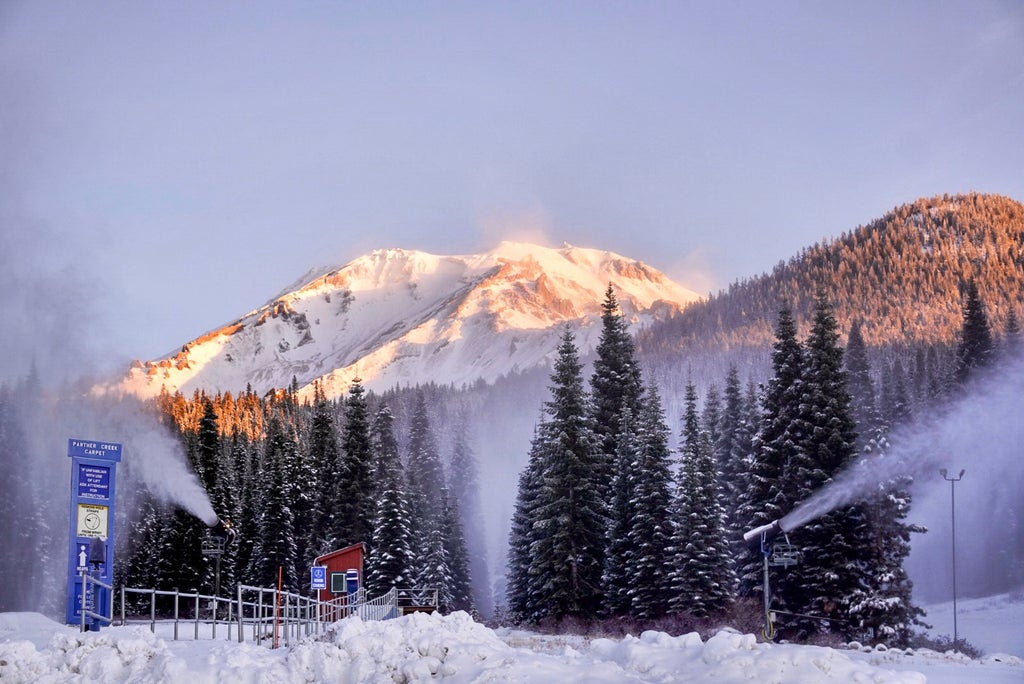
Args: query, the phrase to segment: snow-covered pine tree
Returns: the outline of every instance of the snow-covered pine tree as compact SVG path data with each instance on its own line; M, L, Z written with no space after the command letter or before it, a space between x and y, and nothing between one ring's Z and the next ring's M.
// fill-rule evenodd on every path
M462 416L458 421L452 453L449 475L451 496L458 505L460 522L464 531L469 561L469 572L472 579L472 594L473 604L482 615L488 617L494 612L493 597L490 590L489 567L484 526L484 516L480 498L479 465L470 445L466 418Z
M782 482L783 472L790 454L802 444L804 427L800 414L800 408L803 391L802 371L804 350L796 338L796 325L790 310L784 307L779 313L772 359L773 374L763 392L760 425L754 440L752 458L738 513L744 531L758 527L781 517L790 511L792 504L783 498ZM743 558L739 565L739 595L744 596L760 596L762 585L762 558L759 550L744 548Z
M558 618L570 615L591 616L597 613L600 603L603 550L607 520L600 493L608 488L602 485L599 464L604 460L595 446L595 438L588 419L581 365L571 330L566 329L561 339L551 379L551 399L544 404L548 419L545 435L549 439L542 452L546 460L533 514L534 526L538 536L532 547L534 557L530 572L537 589L536 611L541 615Z
M174 509L161 516L161 530L155 535L160 545L156 552L157 564L155 571L157 587L165 589L177 589L183 592L191 592L206 591L204 571L204 558L201 554L201 544L206 531L206 526L192 514L180 509Z
M972 279L967 282L963 310L963 319L956 357L955 378L958 383L963 384L978 370L987 367L993 360L995 347L985 305L980 296L976 282Z
M234 445L233 440L221 440L221 446L218 453L216 484L210 494L211 503L220 518L224 521L233 525L238 519L239 511L239 477L235 467L235 458L232 452ZM235 542L220 560L220 589L222 594L231 590L238 582L237 547L237 536Z
M628 533L634 555L628 583L632 614L640 618L655 618L664 614L666 609L665 600L668 595L670 570L668 548L672 533L669 511L671 503L671 478L669 432L657 387L650 381L641 400L636 431L638 450L638 460L635 489L635 512Z
M316 550L311 547L311 540L314 535L315 495L314 497L316 475L306 446L304 426L307 422L302 409L298 406L293 392L282 404L283 427L286 431L290 450L281 464L284 478L285 499L290 509L292 521L292 536L295 547L292 565L296 574L296 582L303 569L310 567L316 555Z
M803 369L802 414L811 427L803 431L799 446L791 451L783 473L784 489L790 492L788 499L795 504L808 498L852 463L855 458L856 431L851 408L842 348L838 346L838 330L831 306L823 293L817 293L811 331L806 342ZM792 541L801 548L803 560L788 571L786 581L780 584L779 593L790 610L803 614L836 618L829 630L844 631L851 637L850 607L855 596L863 589L867 572L864 545L868 532L866 516L862 506L854 505L835 510L791 532ZM803 636L822 629L822 620L794 617L784 627L786 632Z
M602 331L595 349L595 357L590 383L590 425L596 438L599 457L595 463L597 493L599 502L611 501L610 489L615 467L621 413L624 408L629 408L636 416L642 389L642 380L639 366L636 360L634 342L628 331L626 322L619 308L612 285L608 284L602 306Z
M719 479L718 485L725 521L723 527L727 540L732 548L735 569L735 559L739 558L742 545L741 537L744 532L738 513L740 498L745 482L745 474L749 466L751 433L737 367L731 364L727 374L720 423L719 436L714 450Z
M865 559L865 572L861 589L853 594L848 612L864 632L864 639L897 647L906 646L923 612L911 601L912 585L904 569L904 562L910 553L910 534L924 529L906 522L911 501L909 489L912 480L908 477L894 477L879 483L878 491L864 503L868 522L867 536L864 541ZM845 356L852 413L856 424L861 458L881 459L888 458L887 426L876 407L874 386L859 319L851 325Z
M908 389L907 376L900 357L896 356L891 363L884 366L881 376L881 411L891 425L897 425L905 421L912 413L913 405Z
M457 500L449 496L448 491L442 490L442 507L440 519L440 528L444 534L445 554L449 568L450 584L448 589L449 599L447 606L449 611L462 611L471 612L475 610L472 594L473 580L470 569L469 557Z
M261 471L256 481L263 490L257 508L257 532L251 562L250 580L259 586L276 586L278 578L278 568L282 569L283 585L286 590L294 590L298 588L296 567L296 545L294 535L294 518L291 507L289 484L286 480L286 468L297 458L297 445L292 426L275 409L268 421L265 449Z
M314 385L314 395L309 432L309 462L315 474L312 495L314 499L314 521L311 551L317 556L342 548L335 537L335 530L341 522L336 519L336 496L342 485L340 452L335 421L335 413L332 404L327 400L321 384L318 380Z
M431 552L428 546L432 532L436 531L437 522L441 509L440 497L444 482L443 469L427 409L424 392L418 391L410 426L406 474L410 506L410 520L413 532L414 567L412 568L414 581L420 583L420 570L426 570L422 565Z
M621 411L617 442L615 468L611 483L608 534L602 581L604 586L603 595L604 611L611 615L623 615L631 612L631 574L635 559L636 549L630 531L637 515L640 504L637 499L637 480L639 476L639 447L632 410L625 406Z
M429 528L424 532L425 539L423 544L424 554L421 558L417 559L418 573L416 584L417 588L430 588L438 590L438 610L443 613L449 613L455 600L454 589L455 585L449 553L448 532L444 527L444 510L447 506L447 492L441 490L438 503L441 509L437 516L431 519Z
M208 494L212 494L217 485L218 465L221 448L218 419L212 401L204 395L201 402L202 415L200 419L197 440L195 463L196 467L196 473Z
M718 478L708 433L701 429L697 411L697 391L691 381L686 388L681 460L677 493L676 526L672 544L675 571L671 576L669 611L701 617L722 611L731 603L734 580L731 554L723 529L723 517L717 486Z
M371 431L375 454L375 489L374 498L376 504L371 538L368 543L366 590L373 596L383 595L393 587L411 588L412 536L403 469L393 428L394 419L389 408L383 404L375 415Z
M336 544L340 547L369 541L372 531L372 521L374 513L373 495L373 455L370 438L368 409L360 379L356 378L352 381L345 404L342 434L341 478L335 504L338 513L335 529Z
M543 416L533 436L527 463L519 477L515 506L510 526L506 572L505 596L510 616L514 622L537 620L540 616L538 605L538 588L531 571L534 564L534 546L538 536L534 523L539 494L544 474L543 469L547 462L543 452L550 440Z
M142 587L158 587L157 569L159 564L158 555L162 546L161 536L164 531L161 514L151 497L143 495L138 502L137 518L130 523L131 554L125 563L115 564L115 581L123 586ZM134 603L135 595L129 595L129 600Z
M234 518L236 537L234 546L233 561L237 578L253 585L254 581L251 573L253 568L252 557L258 534L258 513L263 494L258 480L261 469L258 445L252 441L243 433L236 433L233 438L232 453L235 469L238 474L239 497L236 517Z
M719 443L722 439L723 423L723 403L722 396L715 384L711 383L706 390L703 407L700 417L701 429L706 433L711 444L716 462L716 467L721 458L717 452Z
M881 416L878 412L875 394L875 389L862 332L862 323L858 318L852 322L848 338L845 356L848 380L848 388L851 399L851 409L858 436L857 452L863 453L876 451L874 445L881 436Z

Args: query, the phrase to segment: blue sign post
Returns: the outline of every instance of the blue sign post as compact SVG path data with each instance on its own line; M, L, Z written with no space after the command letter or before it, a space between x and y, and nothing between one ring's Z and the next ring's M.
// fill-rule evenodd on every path
M109 585L112 584L113 575L116 465L121 461L122 444L90 440L68 439L68 456L72 458L69 527L68 591L66 617L67 624L81 624L82 571ZM106 615L108 602L102 599L103 592L95 592L91 582L86 595L86 610L104 614L108 623L112 615ZM99 629L99 621L87 616L85 622L93 629Z
M327 586L327 578L326 574L327 568L323 566L311 566L311 590L326 590Z

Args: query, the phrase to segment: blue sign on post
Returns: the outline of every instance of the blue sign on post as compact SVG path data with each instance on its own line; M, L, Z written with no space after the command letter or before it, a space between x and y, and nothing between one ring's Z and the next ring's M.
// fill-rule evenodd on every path
M311 590L326 590L327 586L327 568L323 566L313 566L311 569Z
M90 440L68 439L68 455L72 460L70 491L68 589L66 620L68 624L81 624L82 571L108 584L112 584L113 575L116 465L121 459L122 444ZM108 605L104 591L93 592L91 583L86 595L86 610L104 614L109 624ZM87 616L85 622L97 630L100 622Z

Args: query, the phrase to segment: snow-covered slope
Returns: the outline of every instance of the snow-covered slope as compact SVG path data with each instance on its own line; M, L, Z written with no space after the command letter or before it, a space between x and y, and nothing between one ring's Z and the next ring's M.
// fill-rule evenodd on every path
M163 387L188 393L197 388L236 392L249 385L259 393L288 386L294 376L306 391L319 379L329 397L343 394L355 376L373 390L429 382L467 384L481 379L490 382L506 374L542 365L552 356L564 323L577 329L577 342L584 353L597 344L601 304L608 284L612 284L621 309L633 326L650 324L700 297L676 283L654 268L611 252L568 246L553 248L505 241L492 251L477 255L441 256L399 249L379 250L340 267L315 270L267 304L184 345L179 353L154 361L136 362L118 387L141 396L155 396Z

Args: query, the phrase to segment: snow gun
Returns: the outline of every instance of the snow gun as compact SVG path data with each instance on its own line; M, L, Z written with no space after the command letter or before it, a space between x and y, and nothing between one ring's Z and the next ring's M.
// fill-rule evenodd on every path
M765 546L781 534L784 534L789 531L783 529L779 520L775 520L771 522L753 529L747 532L743 535L743 539L747 546L755 550L761 549L763 553Z
M769 582L769 566L788 567L797 563L799 559L799 549L788 542L787 530L783 528L780 520L775 520L751 530L742 535L744 542L751 550L760 551L763 561L763 604L765 621L762 633L766 641L772 641L775 637L775 612L771 608L771 594ZM774 542L780 535L784 537L784 542Z
M230 521L226 521L219 518L214 524L210 525L210 535L219 542L222 547L230 545L234 541L236 534Z

